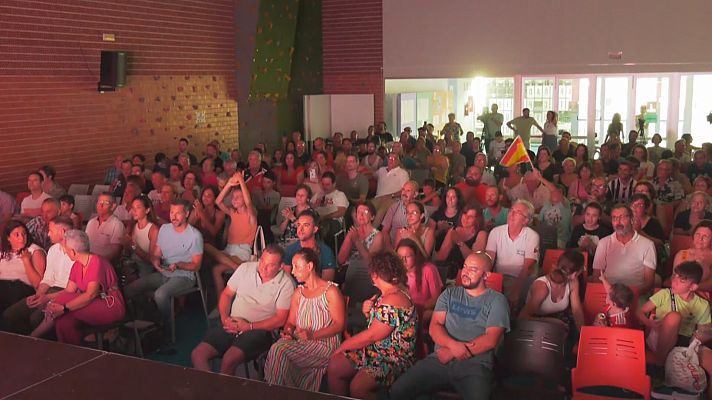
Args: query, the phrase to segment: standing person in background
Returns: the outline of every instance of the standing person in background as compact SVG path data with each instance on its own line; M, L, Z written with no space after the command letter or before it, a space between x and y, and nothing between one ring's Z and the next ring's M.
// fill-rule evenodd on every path
M442 136L446 136L447 134L451 135L452 140L459 142L460 140L460 136L464 134L464 132L460 124L455 121L455 117L456 117L455 113L448 113L448 123L445 124L441 132Z
M615 113L612 118L612 120L608 127L607 132L606 138L605 138L604 142L608 142L611 141L621 143L621 138L623 131L623 125L621 121L621 116L619 113Z
M546 117L546 121L544 125L544 130L542 138L542 145L547 147L551 152L557 146L558 126L558 116L556 112L549 110L551 111L547 111Z
M485 144L485 148L489 159L496 158L497 154L490 154L490 144L494 138L496 132L501 131L501 127L504 121L504 118L502 114L498 112L498 106L496 103L491 105L491 110L477 117L484 125L483 132L483 136Z
M524 108L522 111L522 116L517 117L506 123L507 127L514 131L514 135L519 135L522 139L525 147L528 151L530 147L531 129L534 125L542 134L546 134L543 129L533 117L530 117L530 112L529 108Z
M66 190L60 185L55 181L56 173L55 168L49 165L45 165L40 168L38 172L43 176L42 187L43 191L48 194L54 198L59 199L62 195L66 194Z

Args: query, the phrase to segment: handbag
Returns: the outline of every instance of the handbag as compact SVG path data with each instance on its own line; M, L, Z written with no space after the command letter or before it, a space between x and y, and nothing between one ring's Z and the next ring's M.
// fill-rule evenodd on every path
M266 246L263 230L261 225L258 225L257 228L254 241L253 240L253 245L252 254L249 261L258 261L262 253Z
M671 350L666 360L665 367L665 384L666 386L679 388L694 393L701 393L707 388L707 378L704 369L700 366L697 353L701 342L697 338L693 339L688 347L676 347Z

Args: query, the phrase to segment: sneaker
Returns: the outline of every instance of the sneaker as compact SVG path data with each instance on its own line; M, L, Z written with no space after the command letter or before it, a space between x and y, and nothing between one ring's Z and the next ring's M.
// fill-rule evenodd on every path
M681 389L673 387L663 386L655 388L651 391L651 398L659 400L699 400L701 395L694 393L685 391Z

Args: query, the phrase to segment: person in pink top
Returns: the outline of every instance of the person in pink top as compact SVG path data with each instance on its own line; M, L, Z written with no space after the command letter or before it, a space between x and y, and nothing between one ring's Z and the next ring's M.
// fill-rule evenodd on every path
M110 324L122 320L125 315L124 299L118 285L117 275L109 262L101 256L89 253L89 238L85 232L78 230L72 230L65 233L62 248L69 258L74 261L66 288L62 291L48 295L50 299L45 310L46 315L45 320L33 331L32 336L36 337L43 336L52 326L56 326L57 337L60 342L79 345L82 339L81 329L87 326L93 326Z
M398 243L396 252L402 261L407 273L409 294L416 307L422 308L424 313L430 314L431 313L442 290L443 284L437 269L433 264L427 261L416 243L411 239L403 239Z

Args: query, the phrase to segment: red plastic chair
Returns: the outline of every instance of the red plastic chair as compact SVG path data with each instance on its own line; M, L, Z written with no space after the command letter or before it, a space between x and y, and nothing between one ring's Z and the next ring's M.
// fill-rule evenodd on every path
M488 276L485 281L485 286L502 294L503 288L503 275L500 273L490 272ZM456 281L456 285L458 286L462 285L461 274L462 270L458 270Z
M578 392L583 388L602 386L612 386L637 393L645 399L650 399L651 382L645 371L645 354L644 335L642 331L622 328L596 327L586 326L581 329L578 351L577 365L572 371L572 387L574 399L603 399L608 397Z
M542 271L545 276L547 274L553 270L556 266L561 255L567 250L560 249L547 249L545 253L544 258L542 262ZM584 281L588 276L588 252L582 251L581 254L584 256L583 273Z
M25 198L31 195L31 193L27 191L25 191L17 193L15 201L15 203L17 206L19 208L21 204L24 199Z

